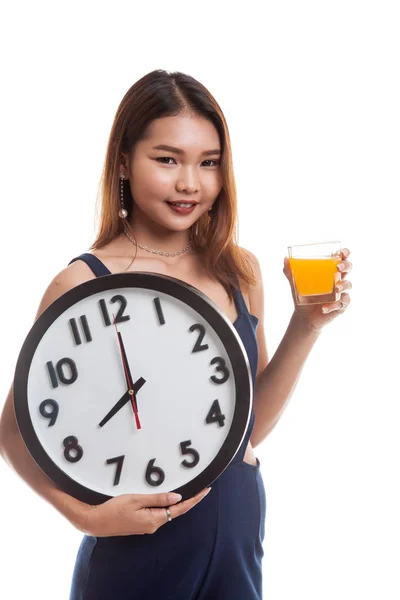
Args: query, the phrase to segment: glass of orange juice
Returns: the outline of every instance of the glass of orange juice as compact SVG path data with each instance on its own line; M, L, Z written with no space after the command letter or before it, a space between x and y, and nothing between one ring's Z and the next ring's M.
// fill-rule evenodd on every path
M289 261L295 290L296 304L316 304L328 302L334 302L340 299L340 292L336 293L334 289L337 282L341 280L341 273L337 269L338 262L341 262L341 241L327 242L288 246Z

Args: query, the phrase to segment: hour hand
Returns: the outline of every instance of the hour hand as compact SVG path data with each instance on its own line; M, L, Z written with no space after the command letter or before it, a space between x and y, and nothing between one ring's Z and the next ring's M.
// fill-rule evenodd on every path
M119 400L112 408L102 420L99 424L99 428L104 426L124 405L131 401L132 395L128 389ZM132 388L135 396L138 391L139 391L146 381L143 377L140 377L135 383Z

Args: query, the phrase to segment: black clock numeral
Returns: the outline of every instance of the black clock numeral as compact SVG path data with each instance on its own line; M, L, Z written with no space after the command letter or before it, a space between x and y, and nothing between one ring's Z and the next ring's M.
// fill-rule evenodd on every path
M209 348L208 344L201 344L202 341L205 335L205 329L204 325L198 323L194 323L196 324L191 325L189 329L190 332L197 330L199 331L199 335L194 346L192 350L192 353L208 349Z
M216 369L217 372L221 372L223 373L222 377L218 379L214 375L209 378L215 383L220 384L221 384L225 382L229 377L229 371L225 363L225 360L221 357L215 357L211 360L210 365L217 363L219 365Z
M200 456L198 451L193 448L190 448L191 443L191 439L180 443L181 451L182 455L189 454L193 456L193 460L190 461L184 460L181 463L184 467L191 468L195 467L198 463L200 459Z
M59 410L59 405L55 400L51 399L47 399L42 401L39 407L39 411L42 416L50 420L47 427L53 426L57 419ZM46 411L47 407L51 407L51 411Z
M159 467L154 466L155 458L149 461L146 471L145 478L147 483L152 486L158 486L163 483L165 478L165 474L163 470ZM155 479L152 477L155 476Z
M218 422L220 427L224 426L225 424L224 423L226 416L222 414L221 409L219 403L220 402L216 399L213 403L210 410L207 415L206 419L206 423L209 424L216 422Z
M161 325L165 324L165 319L163 311L161 306L160 299L161 298L158 297L154 298L154 303L156 310L159 322Z
M120 477L124 460L125 459L125 455L121 455L110 459L107 459L105 463L110 464L116 463L117 465L114 481L113 485L115 486L119 484L120 480Z
M64 456L67 461L74 463L79 461L83 455L83 451L82 447L78 443L78 439L74 436L67 436L63 441L64 447L65 445ZM71 451L74 453L71 455Z
M81 336L78 329L77 323L75 318L70 318L69 322L72 332L74 339L76 345L80 345L82 342ZM86 315L82 315L80 318L81 324L86 341L88 342L92 341L92 337L88 323Z
M116 316L114 320L118 323L126 321L130 319L130 315L123 315L127 305L127 299L123 295L117 294L110 299L110 303L119 302L121 303ZM106 326L112 325L113 321L111 321L107 306L105 300L101 299L99 302L100 307L104 322Z
M78 376L76 364L71 358L64 357L58 361L55 368L52 361L48 361L46 364L49 373L52 386L54 388L58 387L58 380L62 383L67 384L71 384L75 382ZM68 365L70 371L69 376L66 376L64 372L64 365Z

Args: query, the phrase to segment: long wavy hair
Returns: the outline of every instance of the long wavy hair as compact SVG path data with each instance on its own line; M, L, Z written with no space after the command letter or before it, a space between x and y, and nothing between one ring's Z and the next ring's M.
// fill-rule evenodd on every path
M124 231L124 224L118 214L120 207L120 166L123 160L122 153L130 155L137 141L145 139L149 125L156 119L169 116L175 116L189 112L207 118L215 127L219 136L221 147L221 168L223 185L211 211L199 218L190 228L191 240L193 249L202 256L203 263L209 275L221 283L233 301L232 285L237 288L239 278L248 285L254 285L256 281L250 259L245 250L239 247L237 241L238 228L237 201L237 194L233 168L230 138L227 124L221 108L207 89L193 77L180 72L169 72L160 69L148 73L139 80L127 91L117 110L109 137L105 160L99 186L100 193L97 198L97 214L100 205L98 229L94 243L90 246L90 250L95 250L103 247ZM123 181L124 203L129 219L135 209L128 179Z

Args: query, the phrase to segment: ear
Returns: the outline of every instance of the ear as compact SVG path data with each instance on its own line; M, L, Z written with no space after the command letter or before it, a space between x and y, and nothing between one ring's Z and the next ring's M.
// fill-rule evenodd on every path
M128 156L125 154L121 152L120 151L119 160L120 158L121 172L123 172L125 175L126 178L128 174L128 164L129 166Z

